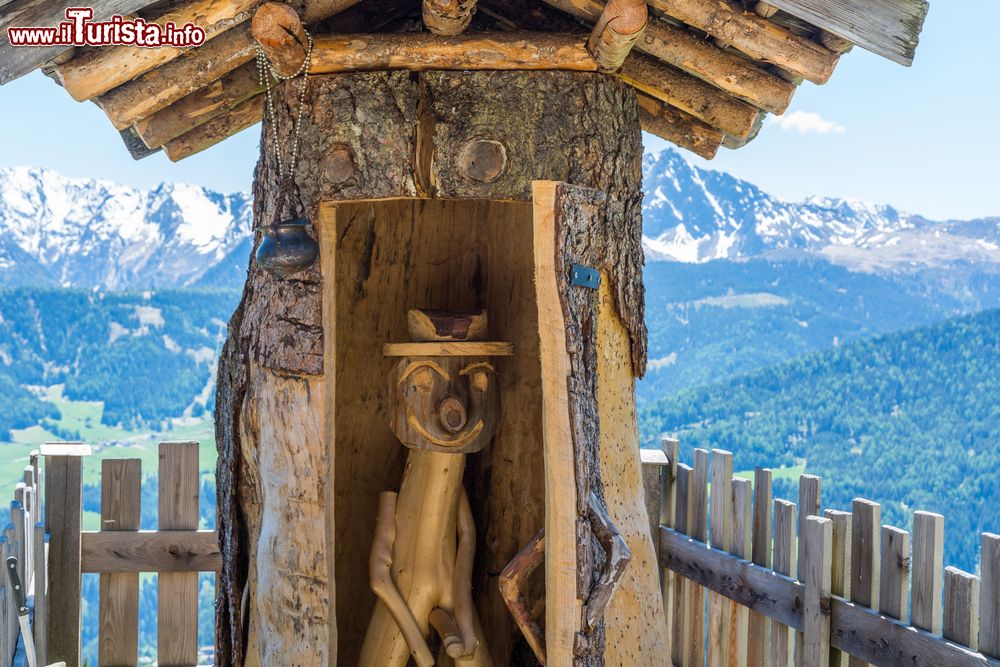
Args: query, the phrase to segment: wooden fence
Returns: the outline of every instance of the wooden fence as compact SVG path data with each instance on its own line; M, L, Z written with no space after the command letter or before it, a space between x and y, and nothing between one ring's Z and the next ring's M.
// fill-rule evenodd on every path
M856 498L850 512L820 509L820 478L810 475L800 476L798 504L772 497L771 470L758 468L752 481L734 477L732 453L695 449L693 467L678 461L678 441L667 439L660 450L643 450L643 472L646 495L662 568L661 583L671 637L671 661L680 667L715 666L785 667L789 665L860 667L864 665L926 667L1000 666L1000 535L982 534L980 576L943 566L944 516L916 511L912 533L881 524L879 504Z
M39 454L33 454L11 506L11 522L0 541L4 556L17 555L27 591L34 599L33 633L39 666L62 661L71 667L81 665L82 573L100 573L99 630L99 664L115 666L138 665L138 623L139 573L158 572L158 664L165 667L198 664L198 573L219 571L221 560L216 531L198 530L199 446L195 441L159 444L158 531L140 531L142 470L140 459L104 459L101 470L101 531L82 531L82 463L91 448L73 442L44 445ZM5 667L13 664L18 640L17 619L4 584L0 586L0 653ZM39 502L39 488L43 489L44 503Z

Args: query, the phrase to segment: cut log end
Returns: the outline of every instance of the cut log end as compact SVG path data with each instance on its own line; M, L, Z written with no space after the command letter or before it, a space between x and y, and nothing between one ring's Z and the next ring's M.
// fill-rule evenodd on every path
M476 8L476 0L423 0L422 13L424 23L430 32L437 35L452 36L461 34L468 28Z
M648 9L644 0L611 0L604 8L588 39L588 50L597 63L599 71L606 73L616 72L621 67L629 53L641 35L648 21Z
M251 25L254 38L261 47L271 63L273 69L280 75L286 77L294 75L301 69L306 57L308 46L308 39L300 17L293 8L286 4L275 2L268 2L261 6L254 14Z

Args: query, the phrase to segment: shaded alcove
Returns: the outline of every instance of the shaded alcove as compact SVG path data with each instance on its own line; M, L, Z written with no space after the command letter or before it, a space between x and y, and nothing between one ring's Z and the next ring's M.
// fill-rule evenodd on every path
M336 360L332 410L327 405L326 438L334 442L335 574L338 653L340 664L355 664L376 599L369 587L368 560L374 532L378 495L385 490L398 490L408 450L390 432L388 376L394 360L382 356L383 343L409 341L406 314L412 308L464 310L484 308L489 316L489 340L513 342L515 355L495 359L501 392L501 417L497 434L489 448L469 457L465 479L476 520L477 547L473 586L488 644L498 664L512 664L511 652L521 639L500 596L496 577L518 550L544 526L545 480L542 440L541 376L532 243L532 203L488 200L390 199L322 204L318 227L323 249L324 329L328 359L332 352Z

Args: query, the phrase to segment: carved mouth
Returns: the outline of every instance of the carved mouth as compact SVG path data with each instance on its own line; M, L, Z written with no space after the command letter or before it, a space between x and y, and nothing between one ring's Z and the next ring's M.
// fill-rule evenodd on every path
M417 418L412 409L407 407L407 422L420 436L433 444L441 447L452 448L462 447L470 443L477 438L484 428L484 424L481 418L468 431L451 439L447 439L436 436L427 431Z

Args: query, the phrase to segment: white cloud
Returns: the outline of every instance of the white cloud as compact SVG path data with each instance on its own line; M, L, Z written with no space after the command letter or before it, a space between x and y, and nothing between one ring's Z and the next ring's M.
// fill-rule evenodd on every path
M842 134L846 132L846 128L838 123L825 119L818 113L797 110L780 116L774 116L769 119L769 124L779 126L782 130L798 132L804 134Z

